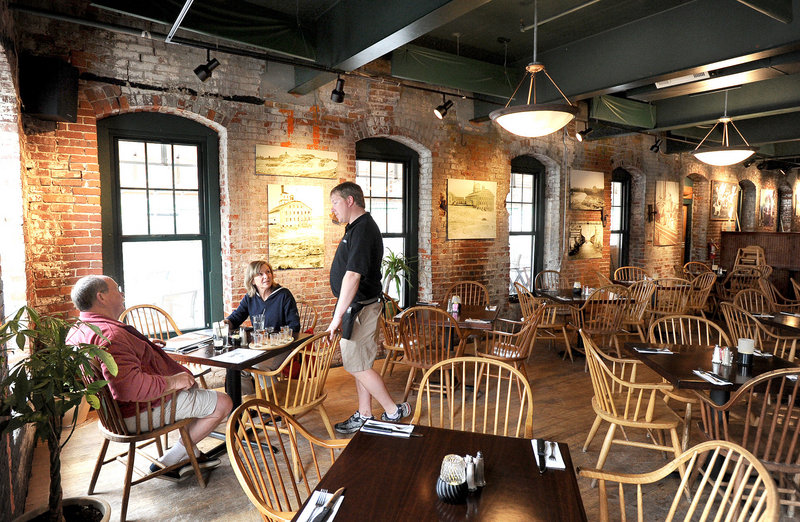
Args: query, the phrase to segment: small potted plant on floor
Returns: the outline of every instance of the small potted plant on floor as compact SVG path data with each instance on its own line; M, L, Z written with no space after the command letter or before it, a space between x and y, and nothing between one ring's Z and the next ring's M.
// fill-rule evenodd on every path
M34 425L36 439L46 443L49 451L50 471L50 483L48 504L37 520L64 521L64 504L61 483L61 450L74 432L75 420L72 421L71 429L62 443L61 430L65 413L76 407L84 397L94 408L100 407L96 394L107 382L98 381L87 386L82 377L82 371L91 372L90 362L96 357L104 363L112 374L116 376L117 368L112 356L101 347L91 344L74 345L68 341L71 329L81 324L80 320L54 315L41 315L29 307L23 307L6 323L0 327L0 347L10 351L12 342L22 349L28 344L31 354L10 368L0 383L1 396L0 409L0 432L10 433L26 424ZM106 516L110 515L110 505L101 499L85 497L92 503L98 504ZM33 520L33 512L22 516L24 520ZM86 514L80 514L78 519L85 520ZM99 334L97 327L88 325Z
M402 296L401 289L401 284L405 281L410 281L408 277L412 274L412 270L409 265L412 259L406 257L402 254L395 254L390 248L387 254L382 261L383 281L383 292L388 294L391 283L394 281L398 296Z

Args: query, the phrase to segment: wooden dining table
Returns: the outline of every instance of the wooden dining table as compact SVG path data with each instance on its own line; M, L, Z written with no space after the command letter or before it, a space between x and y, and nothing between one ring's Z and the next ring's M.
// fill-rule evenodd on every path
M581 521L587 519L567 444L558 443L566 466L565 470L548 469L543 474L539 473L530 439L508 437L419 426L413 428L421 437L402 438L358 432L316 487L332 491L345 487L344 498L335 520L347 521L468 520ZM447 504L438 498L435 489L442 461L446 454L474 455L479 451L483 452L486 485L470 495L464 504Z
M784 331L789 332L793 335L800 335L800 316L790 313L783 313L779 312L774 314L753 314L763 325L776 327Z
M476 305L461 304L459 312L451 314L456 321L460 329L465 330L483 330L487 331L492 330L499 313L499 307L487 307ZM447 311L445 306L443 306L438 303L431 303L419 302L416 306L429 306ZM402 313L399 313L393 318L398 321Z
M538 297L548 298L558 304L565 305L570 305L576 307L581 307L590 296L581 292L575 294L572 289L558 289L556 290L534 290L534 294Z

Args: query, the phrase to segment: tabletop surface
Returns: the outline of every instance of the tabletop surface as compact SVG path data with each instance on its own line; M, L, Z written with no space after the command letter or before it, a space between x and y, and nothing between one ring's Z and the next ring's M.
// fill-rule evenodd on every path
M303 333L298 333L294 341L280 348L272 349L258 350L264 352L258 356L239 363L231 363L212 359L219 354L215 353L213 344L207 344L202 346L196 350L186 353L172 352L167 352L170 357L175 360L182 363L191 363L224 368L232 370L244 370L284 352L290 351L296 348L304 341L311 337L311 334Z
M559 289L557 290L536 290L535 293L538 296L548 298L560 304L568 304L576 306L581 306L589 296L582 293L575 294L572 289Z
M761 315L753 315L762 323L771 326L776 326L794 334L800 333L800 317L792 314L776 313L777 314Z
M461 308L459 314L451 314L461 329L478 330L491 330L499 313L499 308L494 306L494 310L487 310L484 306L461 304ZM434 305L429 303L418 303L418 306L428 306L441 309L446 311L446 307L438 304ZM402 313L395 315L395 320L399 320ZM469 320L471 319L479 320L475 322Z
M567 470L548 470L542 475L538 471L530 439L505 437L419 426L413 431L424 436L405 439L358 432L317 486L332 491L345 486L344 501L335 519L344 521L405 520L537 520L548 521L587 520L568 447L564 444L559 444ZM484 455L486 486L471 495L465 504L448 505L437 498L435 488L442 460L446 454L474 455L479 451Z
M769 371L786 368L797 367L797 364L778 357L754 357L752 366L748 368L741 367L735 363L730 366L724 366L717 364L712 364L713 347L708 346L630 342L624 344L624 350L655 371L678 389L721 389L732 390L737 389L751 379ZM724 379L731 381L732 385L715 385L701 378L692 372L696 369L711 371ZM633 347L668 347L674 354L646 354L637 352Z

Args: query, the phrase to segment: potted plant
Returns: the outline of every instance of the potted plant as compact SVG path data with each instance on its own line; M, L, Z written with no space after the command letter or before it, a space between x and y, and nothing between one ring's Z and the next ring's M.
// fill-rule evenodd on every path
M116 375L117 367L110 353L97 345L81 343L77 345L70 344L68 340L71 329L80 325L81 321L56 315L41 315L29 307L22 307L9 321L0 327L0 346L10 350L6 345L13 341L22 350L27 343L30 347L30 355L10 368L0 384L2 391L0 407L0 430L4 433L9 433L29 423L35 427L35 438L47 443L50 459L50 484L46 520L60 521L65 519L62 496L60 455L62 449L74 432L75 418L66 439L61 443L61 431L64 414L74 408L85 398L93 408L99 408L99 401L96 394L108 382L99 380L87 386L82 377L82 371L91 372L90 362L96 357L104 363L112 374ZM107 514L111 507L100 499L100 504L105 504ZM101 335L97 327L86 324Z
M383 292L388 294L390 284L394 281L396 288L398 297L402 295L401 290L401 284L405 281L410 282L409 276L413 272L409 265L413 258L408 258L401 254L396 254L389 248L388 253L382 261L383 277Z

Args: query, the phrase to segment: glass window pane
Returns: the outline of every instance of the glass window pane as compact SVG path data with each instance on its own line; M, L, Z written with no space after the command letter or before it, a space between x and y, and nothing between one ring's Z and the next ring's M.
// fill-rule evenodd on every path
M533 205L529 204L523 204L521 207L521 226L520 231L529 232L533 232Z
M148 164L148 178L149 188L154 189L173 189L172 176L172 166L156 165Z
M387 166L387 193L388 197L403 198L403 165L398 163L389 163Z
M141 304L154 304L166 310L173 318L181 330L204 327L205 321L203 309L205 294L202 243L199 239L189 241L169 241L123 242L122 247L124 272L123 281L125 292L126 306Z
M147 143L147 150L148 176L149 188L173 188L171 148L169 144Z
M120 202L122 233L124 235L143 235L148 233L147 212L147 199L145 190L138 190L120 189Z
M385 164L381 164L384 172L376 173L374 168L373 173L371 180L371 188L370 192L373 197L386 197L386 191Z
M181 234L200 234L199 204L199 194L195 191L175 191L176 218L176 233Z
M622 207L612 207L611 212L611 230L620 230L622 227Z
M510 270L510 286L513 290L513 283L518 282L530 289L532 270L532 249L533 245L532 240L532 236L524 235L522 236L509 236Z
M144 164L145 160L145 154L144 143L140 142L120 140L118 143L119 161L122 162L135 162Z
M403 215L402 200L398 199L388 199L386 203L387 216L391 216L387 220L387 233L403 233L403 219L400 217Z
M527 175L523 175L523 197L522 201L528 203L533 203L533 184L534 176L529 174Z
M173 147L174 161L175 165L188 166L192 166L197 167L198 164L197 159L197 146L193 145L181 145L175 144Z
M174 171L175 175L175 188L179 189L198 190L198 171L196 166L176 166Z
M521 223L521 208L520 204L516 203L508 203L509 221L509 232L516 232L520 231Z
M370 162L363 160L356 160L356 176L358 177L362 176L368 178L370 173Z
M173 191L157 191L149 190L150 208L150 234L175 234L174 223Z
M362 189L365 195L365 196L370 194L369 190L370 182L370 178L368 174L366 175L357 175L355 181Z
M141 188L146 188L147 185L146 170L144 163L124 163L120 162L119 167L120 187Z
M612 192L611 195L611 202L612 206L621 206L621 192L622 184L619 182L612 182L611 185Z
M386 200L383 199L373 198L371 204L371 214L373 218L376 222L380 229L382 234L387 233L387 226L386 221L387 217L386 208Z

